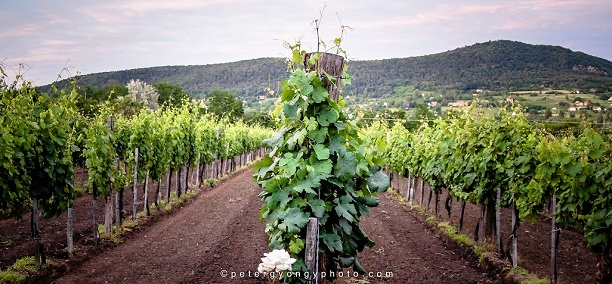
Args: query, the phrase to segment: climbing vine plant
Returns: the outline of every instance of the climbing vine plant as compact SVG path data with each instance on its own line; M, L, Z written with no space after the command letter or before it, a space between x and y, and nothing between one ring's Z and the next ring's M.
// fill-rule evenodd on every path
M389 185L389 179L381 170L382 160L375 158L377 149L372 148L359 137L359 130L347 117L343 111L345 104L341 96L337 102L331 98L324 85L325 79L338 85L340 81L326 73L319 74L304 67L304 60L308 57L308 66L317 66L321 53L308 54L297 44L292 46L292 55L289 77L282 82L280 96L273 114L280 122L278 131L270 138L264 141L272 150L254 168L254 177L263 190L259 195L264 202L260 217L265 223L265 232L269 235L269 249L287 249L297 261L293 266L293 271L306 272L305 253L306 226L310 217L319 217L319 250L328 260L326 269L336 272L339 267L352 267L356 271L363 273L364 269L359 263L356 253L375 244L360 227L360 216L369 214L369 207L378 206L377 193L385 191ZM344 65L342 78L350 79ZM294 282L305 280L296 278L283 280Z

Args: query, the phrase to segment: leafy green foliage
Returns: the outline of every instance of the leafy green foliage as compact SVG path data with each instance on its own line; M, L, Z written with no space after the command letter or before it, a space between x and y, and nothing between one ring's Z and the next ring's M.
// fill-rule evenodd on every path
M25 82L20 87L15 84L1 89L0 108L0 125L2 133L2 143L0 143L0 211L4 214L15 217L20 217L29 205L31 199L36 198L45 217L58 215L66 210L68 201L72 198L73 190L72 186L73 166L72 162L73 118L76 114L73 102L76 95L74 92L57 91L54 97L47 94L40 93Z
M389 185L389 178L381 172L380 159L373 160L369 155L375 152L360 138L358 130L342 111L345 105L341 98L338 103L331 99L316 71L307 72L297 67L281 85L281 99L273 114L280 120L280 129L271 137L265 141L272 149L254 169L254 177L263 189L260 196L264 202L261 212L261 218L266 220L265 230L270 239L270 249L289 249L292 256L299 260L293 269L305 269L303 245L306 235L306 225L310 216L320 218L320 249L335 260L332 268L353 266L357 271L363 271L357 259L357 253L373 243L359 226L360 216L369 214L368 207L377 205L376 193L385 191ZM301 62L302 52L295 50L297 59Z
M153 85L159 94L158 101L159 106L164 106L180 107L184 102L190 98L189 94L184 91L179 85L163 82L153 84Z
M220 118L226 118L237 119L241 118L244 114L244 112L241 100L237 99L235 95L229 91L225 90L218 90L216 89L211 91L208 100L209 101L208 112L211 113Z
M451 114L445 119L438 119L431 125L424 124L418 131L411 133L399 124L392 127L387 137L385 157L389 169L402 174L411 173L422 177L434 189L443 186L449 189L450 194L477 204L485 204L505 207L515 205L521 219L534 220L541 215L553 195L558 199L557 209L558 223L566 227L574 227L583 232L593 250L604 254L604 258L609 258L612 229L611 169L612 149L601 134L589 128L583 130L577 137L571 136L560 138L544 135L528 123L520 108L510 108L490 115L473 110L460 114ZM498 188L502 189L502 204L495 204L495 193ZM371 130L373 140L380 139L380 129ZM605 261L597 265L607 265Z

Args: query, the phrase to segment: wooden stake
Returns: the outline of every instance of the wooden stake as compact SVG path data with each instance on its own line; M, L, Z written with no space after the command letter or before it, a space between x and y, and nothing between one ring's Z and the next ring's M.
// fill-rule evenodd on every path
M305 248L305 259L307 270L310 276L307 280L307 283L317 283L317 278L312 276L318 275L317 253L318 255L318 218L310 217L307 226L307 230Z
M550 279L551 283L557 283L557 278L556 255L556 251L558 239L558 232L556 222L556 196L553 195L552 200L551 208L552 212L552 221L551 244L551 248L550 271Z
M485 206L484 204L480 204L481 210L479 219L478 224L478 229L477 236L478 242L484 242L484 222L485 210Z
M420 201L420 205L423 206L424 198L424 181L421 177L420 182L420 188L421 188L420 192L421 196Z
M105 218L104 222L105 232L106 234L110 234L112 232L113 218L113 209L112 190L112 186L111 188L111 192L105 196Z
M39 223L38 221L39 217L38 198L32 196L32 202L31 225L32 236L34 240L35 250L35 263L36 267L40 269L42 264L41 261L41 246L40 242Z
M408 176L406 192L406 197L409 201L410 204L412 204L411 200L410 189L411 185L410 187L411 177L411 173L409 173Z
M134 154L135 156L134 172L133 187L133 193L132 220L136 220L137 206L137 183L138 163L138 148L135 148Z
M517 211L514 203L513 202L512 211L512 224L511 224L513 229L512 234L512 266L514 269L518 267L517 258L517 245L518 247L517 240L517 236L518 220Z
M92 191L93 191L92 209L93 215L93 233L94 245L97 245L99 240L99 236L97 220L97 186L94 182Z
M496 236L497 253L499 258L503 258L503 254L501 230L501 188L497 188L496 205Z
M67 214L67 248L68 256L71 257L73 256L74 247L73 240L73 217L72 202L74 201L70 201Z
M344 59L341 55L326 53L307 53L304 58L304 64L306 72L313 70L322 78L323 86L327 89L330 98L337 102L339 95L339 89L344 63ZM327 271L328 266L335 265L328 261L330 257L324 252L318 255L318 220L311 218L309 224L310 234L307 229L307 243L309 239L316 244L316 248L315 253L321 261L316 261L315 265L307 266L310 272L315 266L318 273L318 267L322 266L323 270ZM312 64L309 59L313 56L319 56L318 60ZM316 229L310 229L311 222L316 224ZM314 277L315 282L308 282L311 283L318 283L318 277ZM307 280L312 281L312 279Z
M143 210L147 210L146 211L147 216L150 216L150 210L148 198L148 193L149 175L149 170L147 170L145 179L144 188L144 206Z

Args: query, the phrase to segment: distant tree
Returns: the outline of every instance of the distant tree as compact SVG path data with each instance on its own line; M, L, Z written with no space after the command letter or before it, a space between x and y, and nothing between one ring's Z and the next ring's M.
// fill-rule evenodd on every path
M559 101L558 106L561 107L568 107L569 105L570 104L564 101Z
M274 121L270 115L266 113L258 111L254 111L256 112L248 112L244 114L245 122L249 125L257 125L270 128L276 128L275 122Z
M167 105L168 106L179 106L186 100L190 98L189 94L184 91L180 86L168 83L162 82L153 84L154 88L156 89L159 94L158 100L158 104L161 106Z
M428 124L432 124L432 122L436 117L436 113L431 110L422 104L418 104L408 117L408 121L403 125L409 130L414 130L418 128L423 122L427 122Z
M547 119L549 118L552 117L552 113L551 109L546 109L545 112L544 116L546 120Z
M156 89L152 86L144 82L137 79L138 80L131 80L126 86L128 90L128 97L134 102L141 103L148 108L154 110L159 108L158 101L159 94Z
M209 103L208 108L208 112L213 114L219 117L226 117L234 119L238 119L242 118L244 114L243 103L236 96L236 95L226 90L221 90L215 89L211 91L208 100Z
M113 104L117 104L117 98L128 97L128 90L126 86L115 84L110 84L98 89L93 88L89 86L85 87L81 87L77 86L77 91L80 95L75 103L78 109L83 116L88 117L95 115L100 105L108 101Z

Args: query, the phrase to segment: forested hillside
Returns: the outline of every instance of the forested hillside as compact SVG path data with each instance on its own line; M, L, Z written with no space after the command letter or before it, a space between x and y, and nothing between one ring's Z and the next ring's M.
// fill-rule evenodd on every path
M587 90L594 92L610 92L612 88L612 62L607 60L557 46L533 45L514 41L501 40L476 44L437 54L415 57L366 61L350 61L349 72L353 77L353 84L346 88L347 93L374 98L393 93L395 88L410 85L425 89L438 88L457 90L483 89L498 90L511 90L532 89L542 87ZM79 85L98 88L111 83L125 84L131 79L139 79L149 83L166 82L180 85L185 91L196 97L209 92L212 89L225 89L233 92L243 99L250 101L256 100L259 96L266 95L265 88L276 90L280 81L286 77L286 66L282 58L261 58L230 63L205 65L154 67L83 75L79 79Z

